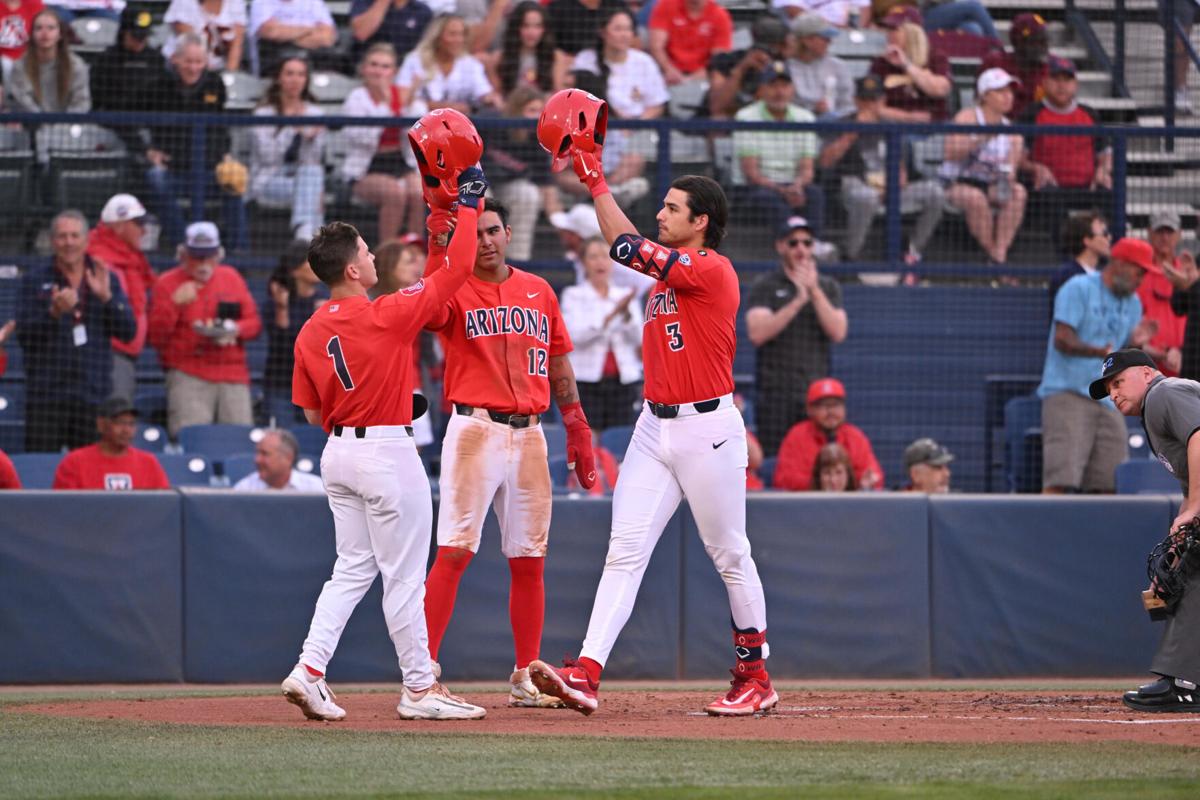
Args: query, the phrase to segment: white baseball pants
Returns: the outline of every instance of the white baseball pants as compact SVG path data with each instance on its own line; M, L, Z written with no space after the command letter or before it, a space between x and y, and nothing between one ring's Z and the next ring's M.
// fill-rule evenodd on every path
M342 436L331 436L321 457L321 471L334 519L337 557L331 577L320 594L300 661L313 669L325 672L349 617L378 574L382 574L384 615L406 686L420 691L434 684L424 612L424 580L431 539L432 505L430 486L413 441L402 425L369 427L364 438L356 438L353 427L344 430Z
M766 630L766 608L762 585L753 559L745 525L745 473L748 457L744 423L739 412L723 398L722 407L704 415L685 405L676 419L660 419L644 409L639 418L614 491L612 527L608 554L580 655L604 665L618 636L630 616L648 561L669 519L686 496L706 550L726 585L734 624L740 629Z

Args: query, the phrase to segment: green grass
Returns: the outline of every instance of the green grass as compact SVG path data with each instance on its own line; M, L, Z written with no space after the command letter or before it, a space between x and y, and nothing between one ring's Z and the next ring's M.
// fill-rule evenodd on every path
M615 798L645 800L664 798L1002 798L1194 798L1200 795L1200 759L1196 749L1126 743L1010 745L751 742L745 741L491 736L434 732L363 732L319 726L308 729L208 727L40 717L0 710L0 797L383 797L492 798ZM30 699L25 695L0 698L1 704ZM88 694L69 690L54 697Z

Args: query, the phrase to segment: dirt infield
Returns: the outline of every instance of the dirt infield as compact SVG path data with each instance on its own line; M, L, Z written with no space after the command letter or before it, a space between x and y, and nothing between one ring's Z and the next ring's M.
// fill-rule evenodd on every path
M304 720L297 709L275 695L69 701L8 706L11 712L71 717L205 725L312 727L374 731L425 731L441 733L583 735L618 737L731 738L800 741L956 742L990 743L1131 741L1200 746L1200 715L1134 713L1123 707L1117 694L1071 691L781 691L782 702L773 713L754 718L714 719L701 712L713 693L690 691L602 691L600 710L589 718L566 710L509 709L501 692L464 691L466 699L486 707L489 715L482 721L451 723L406 723L395 718L393 694L377 692L343 692L339 699L349 716L342 723L315 723Z

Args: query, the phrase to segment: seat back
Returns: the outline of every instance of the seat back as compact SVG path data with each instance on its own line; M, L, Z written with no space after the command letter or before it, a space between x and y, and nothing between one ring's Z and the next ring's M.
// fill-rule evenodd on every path
M1115 472L1116 490L1118 494L1144 494L1148 493L1177 494L1181 492L1180 482L1156 460L1146 459L1133 459L1118 465Z
M171 486L210 486L212 482L213 470L211 461L202 455L192 454L178 454L160 453L156 455L168 478Z
M209 460L222 461L227 457L238 454L254 454L256 444L262 437L264 430L252 425L228 424L189 425L179 431L179 442L185 454L206 456Z
M18 453L10 456L24 489L42 489L47 490L52 488L55 472L63 457L62 453Z
M319 454L323 452L329 436L319 425L297 425L289 429L296 438L298 443L300 452L305 453L317 454L319 462Z
M623 461L634 431L633 426L618 426L602 430L599 439L600 445L609 451L619 461Z
M1041 436L1041 399L1035 395L1011 398L1004 406L1005 434L1005 471L1010 492L1036 492L1040 490L1042 471Z
M51 202L55 208L73 208L79 210L90 218L95 218L116 187L124 185L127 156L122 153L52 151L49 156L48 181Z

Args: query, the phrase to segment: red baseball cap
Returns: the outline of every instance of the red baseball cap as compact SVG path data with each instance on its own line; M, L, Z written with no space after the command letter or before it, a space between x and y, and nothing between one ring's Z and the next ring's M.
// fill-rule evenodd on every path
M846 397L845 389L842 383L836 379L830 378L826 378L817 381L810 385L807 394L807 403L812 404L820 400L831 397L842 399Z
M1139 239L1126 237L1117 241L1112 247L1110 253L1110 258L1123 260L1137 265L1148 271L1161 274L1162 270L1156 262L1151 244Z

